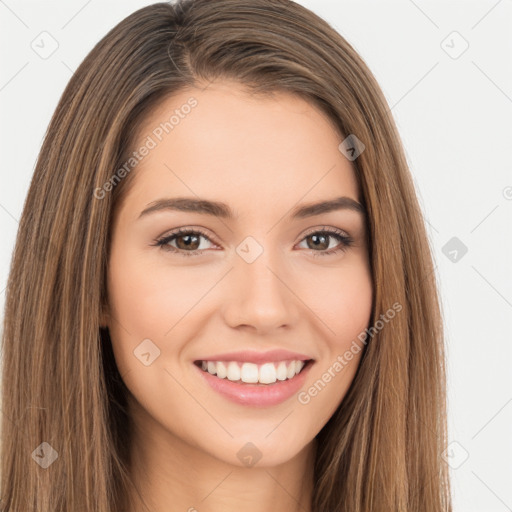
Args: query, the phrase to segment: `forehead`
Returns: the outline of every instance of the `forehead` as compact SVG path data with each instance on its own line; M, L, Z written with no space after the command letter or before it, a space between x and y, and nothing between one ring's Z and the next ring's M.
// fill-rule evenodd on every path
M144 205L159 198L177 196L199 196L228 203L242 215L250 210L255 213L293 205L302 202L329 199L343 195L359 200L358 186L352 163L337 149L343 138L331 119L316 106L298 96L277 91L271 96L253 95L241 85L231 82L216 82L203 89L194 88L183 90L167 98L145 117L137 129L138 135L135 150L144 146L149 148L134 170L136 179L127 201L141 210Z

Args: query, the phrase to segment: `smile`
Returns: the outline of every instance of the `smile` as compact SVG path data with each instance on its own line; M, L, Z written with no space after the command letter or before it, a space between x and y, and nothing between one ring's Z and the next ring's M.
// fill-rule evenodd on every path
M207 361L201 360L195 361L194 365L202 378L210 388L231 401L243 405L261 407L276 405L285 401L298 392L303 385L308 372L314 362L312 359L304 361L300 360L291 360L271 362L266 362L262 364L234 361Z
M196 365L201 367L202 370L221 379L226 379L235 382L269 384L275 383L277 381L283 381L291 379L301 372L307 361L297 360L288 360L290 361L269 362L262 364L258 364L246 362L230 361L196 361Z

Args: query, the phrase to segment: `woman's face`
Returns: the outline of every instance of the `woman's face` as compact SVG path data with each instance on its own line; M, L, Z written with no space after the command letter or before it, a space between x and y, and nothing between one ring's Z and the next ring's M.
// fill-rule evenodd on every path
M372 289L363 215L357 208L360 197L352 165L337 147L343 141L325 115L302 99L281 92L272 99L248 95L237 83L212 83L205 90L191 89L166 100L140 127L134 182L114 219L108 274L109 307L103 322L108 325L118 368L131 394L131 412L144 443L157 442L160 450L179 445L234 465L272 466L293 458L312 441L340 404L356 372L362 352L358 336L367 328L371 313ZM341 198L338 208L303 208Z

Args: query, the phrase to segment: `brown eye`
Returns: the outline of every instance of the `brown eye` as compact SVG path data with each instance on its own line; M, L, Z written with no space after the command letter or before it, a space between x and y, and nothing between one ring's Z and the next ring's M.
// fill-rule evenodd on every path
M209 238L203 231L182 228L156 241L154 245L158 246L167 251L179 254L185 256L201 255L205 249L200 249L202 238L213 244ZM302 241L306 241L307 247L312 252L314 256L328 255L340 252L345 250L352 245L353 241L347 234L340 230L323 230L312 232L305 236ZM336 240L340 243L329 250L330 243L332 239Z
M345 250L352 245L353 241L347 234L340 230L324 230L312 232L305 236L303 242L305 239L308 249L312 250L314 256L320 256L334 254ZM338 240L339 244L329 250L330 240L333 239Z
M201 238L211 242L208 236L201 231L188 229L181 229L158 240L155 245L158 246L167 251L173 252L185 256L201 255L204 249L198 249L201 245ZM170 244L173 242L177 245L175 246Z
M179 249L188 249L197 250L200 244L200 239L201 235L191 234L193 235L179 235L174 237L176 244Z
M329 241L331 237L330 235L322 234L314 234L309 236L305 238L308 239L312 240L312 244L308 244L309 248L325 250L328 249L329 245Z

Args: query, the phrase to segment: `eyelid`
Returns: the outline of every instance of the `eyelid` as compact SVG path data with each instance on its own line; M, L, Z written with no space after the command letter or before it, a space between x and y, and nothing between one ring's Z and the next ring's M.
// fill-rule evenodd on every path
M352 238L351 237L348 232L342 229L334 227L327 226L323 225L325 226L319 227L311 228L301 235L300 241L301 241L306 237L312 234L320 232L327 232L331 234L339 234L344 236L348 238Z
M156 238L156 239L152 245L159 245L171 238L175 238L181 234L197 233L196 234L200 235L215 245L220 246L220 244L215 241L215 237L208 232L204 228L196 226L186 226L184 227L176 228L167 233ZM193 251L188 251L191 253L200 253L206 250L195 250ZM182 252L182 251L172 248L177 252Z

